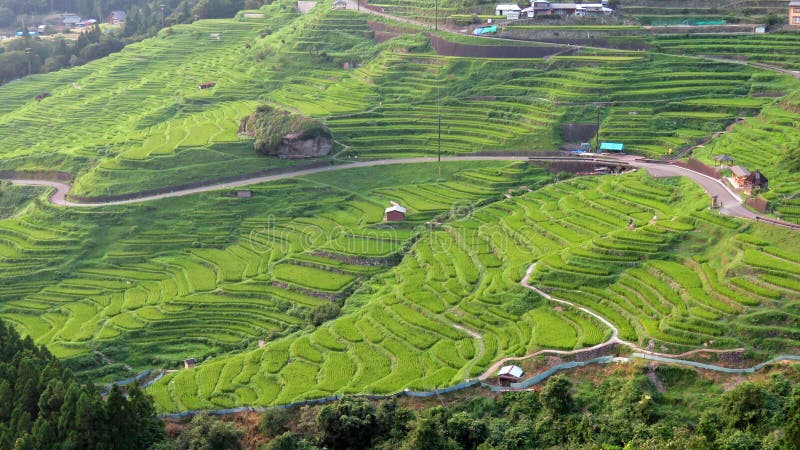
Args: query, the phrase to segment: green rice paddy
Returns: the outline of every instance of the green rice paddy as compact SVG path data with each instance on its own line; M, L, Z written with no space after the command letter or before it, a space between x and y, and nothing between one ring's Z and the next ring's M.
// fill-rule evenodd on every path
M498 359L544 349L577 350L604 342L612 330L581 310L553 305L518 285L527 267L536 262L529 282L546 291L596 312L619 328L620 337L670 354L698 348L746 348L755 359L800 351L800 335L795 329L800 301L800 252L794 232L729 218L707 209L707 195L688 180L651 178L645 173L563 179L524 163L465 162L425 163L342 170L250 186L252 198L237 198L231 189L123 206L61 209L44 201L43 190L0 186L0 315L95 383L124 378L145 369L179 369L184 358L199 358L197 368L172 372L148 388L162 411L279 404L336 394L392 392L448 386L481 374ZM324 120L336 138L339 157L380 158L415 155L468 154L477 151L554 150L563 143L561 124L593 122L600 111L602 140L624 142L629 151L654 157L702 141L744 115L747 119L694 153L703 161L725 151L744 165L764 171L774 189L766 195L786 218L800 217L797 174L782 166L780 157L798 142L797 113L777 96L797 89L797 81L785 74L718 60L639 52L589 50L542 60L437 56L424 34L404 34L376 44L366 15L321 7L300 17L286 1L263 7L268 19L209 20L174 27L106 59L77 68L26 78L0 87L0 169L69 171L74 177L74 193L83 196L118 194L232 176L293 164L256 156L247 140L237 136L238 120L265 101ZM406 222L384 223L382 212L394 200L409 209ZM342 306L340 315L317 326L313 316L332 301ZM211 90L196 89L204 80L218 83ZM32 97L45 90L53 95L37 103ZM777 39L761 45L782 48Z

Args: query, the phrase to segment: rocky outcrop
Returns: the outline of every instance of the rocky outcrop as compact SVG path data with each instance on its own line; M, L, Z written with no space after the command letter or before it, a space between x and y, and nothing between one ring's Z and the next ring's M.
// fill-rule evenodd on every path
M239 129L240 135L254 138L254 148L257 153L286 159L295 159L321 157L328 154L333 149L333 137L329 130L321 121L268 105L263 105L258 107L254 113L241 120Z
M276 153L279 158L288 159L296 159L320 157L328 154L333 149L333 138L321 135L305 137L299 133L293 133L283 137Z

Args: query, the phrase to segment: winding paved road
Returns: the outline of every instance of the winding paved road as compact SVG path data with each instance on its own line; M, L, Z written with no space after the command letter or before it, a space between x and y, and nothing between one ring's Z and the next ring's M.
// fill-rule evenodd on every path
M337 171L358 168L397 164L432 163L438 160L433 157L417 157L366 161L301 170L273 175L263 176L193 188L177 190L165 193L124 200L92 203L73 202L66 199L72 186L61 182L44 180L13 179L7 180L17 185L49 186L56 189L49 199L52 204L67 207L98 207L139 203L168 198L178 197L216 190L227 189L324 172ZM743 206L738 195L718 180L679 166L634 160L625 162L631 166L647 170L652 176L659 177L685 176L699 185L710 195L717 196L722 205L720 210L723 214L746 219L755 220L757 215ZM442 162L469 161L526 161L529 157L521 156L459 156L457 157L442 157ZM574 160L585 160L580 157Z
M436 157L415 157L366 161L308 169L304 169L280 174L263 176L221 183L194 188L182 189L165 193L124 200L86 203L67 201L67 196L71 188L70 185L60 182L41 180L11 179L7 180L14 184L36 186L51 186L57 190L49 199L52 204L60 206L73 207L96 207L139 203L168 198L179 197L210 191L233 188L324 172L336 171L348 169L398 164L427 163L438 162ZM462 157L441 157L442 162L467 161L526 161L527 157L464 156Z

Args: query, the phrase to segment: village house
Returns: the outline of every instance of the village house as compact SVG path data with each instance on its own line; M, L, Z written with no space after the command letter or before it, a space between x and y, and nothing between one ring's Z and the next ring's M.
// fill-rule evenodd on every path
M604 1L600 3L554 3L547 0L534 0L529 7L521 11L521 16L529 18L544 16L580 16L605 15L613 13L613 9L608 7L608 2Z
M508 365L501 368L498 374L498 379L502 381L515 382L519 381L522 376L524 372L523 369L518 366L514 365Z
M510 20L515 20L519 19L522 9L516 4L497 4L495 11L495 15L499 16L503 16Z
M347 8L347 2L344 0L335 0L333 1L331 9L336 10L346 10Z
M792 0L789 4L789 24L796 27L800 27L800 0Z
M186 369L190 369L196 367L197 363L197 362L196 358L188 358L183 361L185 370Z
M391 202L392 206L385 209L385 221L404 221L407 209L395 202Z
M747 176L744 181L744 185L742 187L743 192L748 195L752 194L757 190L768 190L768 180L760 171L756 169Z
M107 23L114 25L119 25L125 22L127 16L125 11L118 10L112 11L109 15L107 19Z
M80 16L74 15L66 15L62 20L63 25L69 28L76 27L78 23L82 23L82 19Z
M737 165L731 167L732 178L734 183L737 188L741 188L744 187L746 180L750 173L746 168Z

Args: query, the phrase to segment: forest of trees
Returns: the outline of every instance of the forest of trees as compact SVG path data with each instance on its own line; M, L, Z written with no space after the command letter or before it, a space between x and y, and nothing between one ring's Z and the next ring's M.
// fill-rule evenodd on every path
M159 447L165 443L163 424L156 416L152 399L134 386L129 386L124 394L116 385L104 400L93 386L82 384L73 378L69 371L43 347L36 346L30 338L21 339L14 329L0 321L0 449L28 450L51 449L139 449Z
M114 33L103 33L98 26L86 29L75 42L57 36L53 39L42 39L38 37L28 37L10 40L0 45L0 84L31 74L44 73L64 68L78 66L121 50L125 45L155 35L161 28L180 23L188 23L200 19L233 17L240 9L256 9L264 4L265 0L175 0L162 2L153 0L95 0L91 1L75 0L62 1L0 0L0 27L18 27L26 36L28 31L24 24L26 14L43 14L53 11L70 11L102 21L112 10L119 9L127 12L126 21L120 30Z
M93 60L98 59L120 50L124 47L124 42L112 35L103 34L97 25L82 33L74 43L61 38L47 41L30 37L12 40L0 47L0 84L31 74L48 72L67 67L77 66Z
M507 393L495 398L480 397L460 402L453 406L411 410L400 407L394 399L375 404L363 399L346 399L323 407L315 414L299 411L271 410L262 417L261 432L272 438L263 448L267 450L317 449L322 448L337 450L370 448L390 450L489 449L505 450L540 449L695 449L746 450L751 449L800 450L800 378L795 370L787 375L775 374L767 383L744 382L722 394L714 394L709 381L701 379L694 370L665 367L658 370L667 384L676 388L674 392L661 394L643 373L631 375L612 375L597 385L589 381L575 386L565 375L557 375L548 380L540 392L526 391Z

